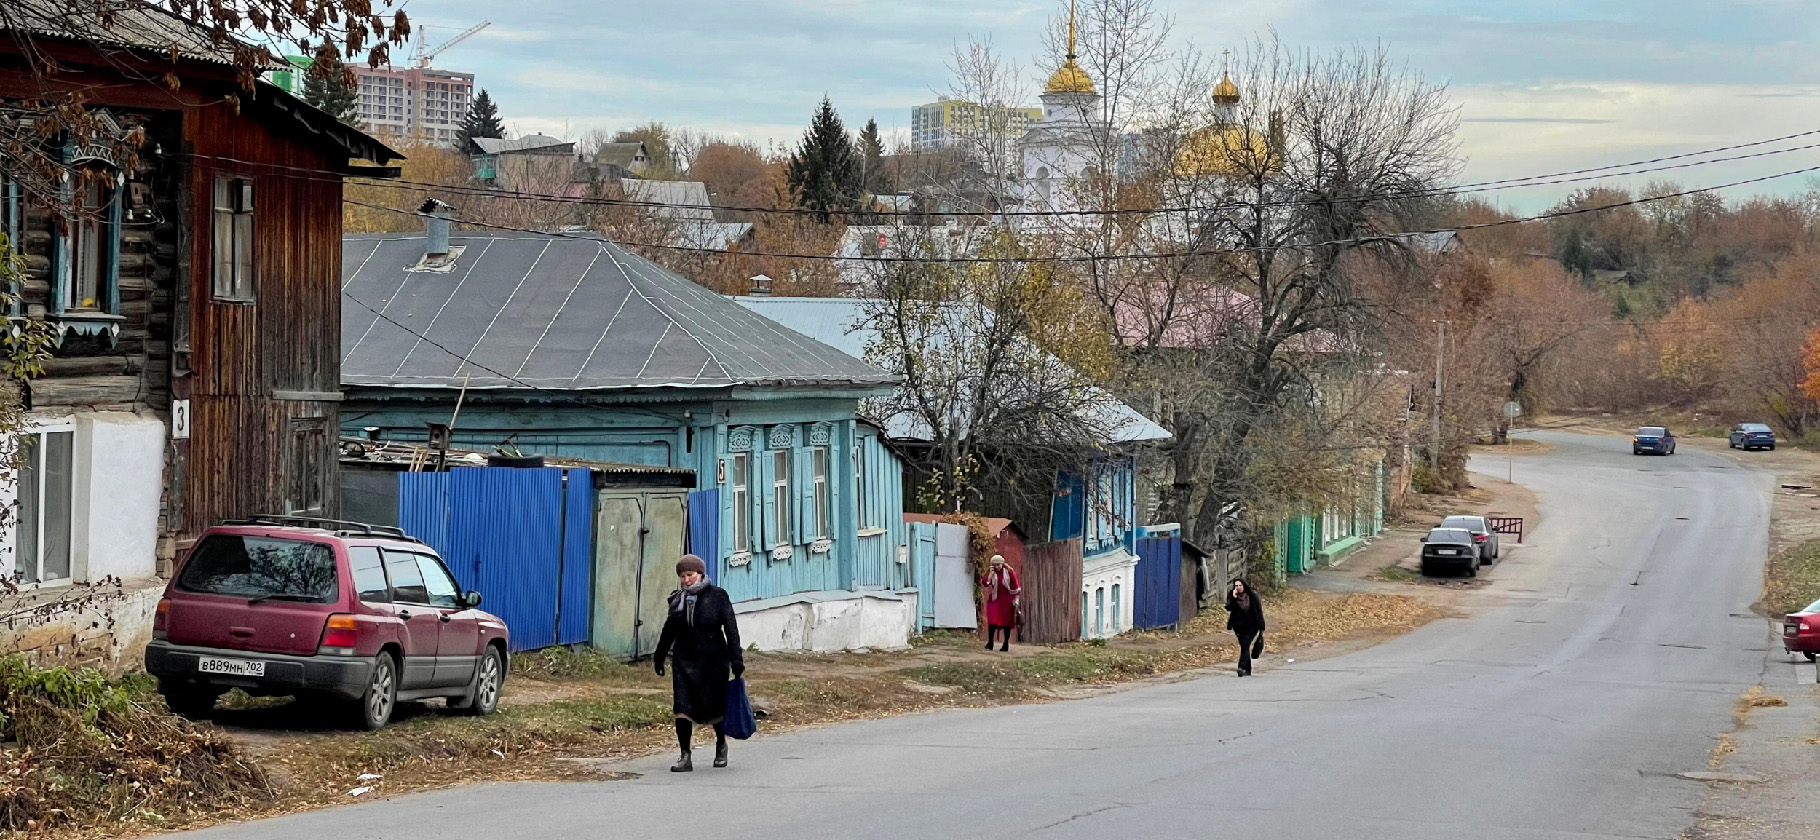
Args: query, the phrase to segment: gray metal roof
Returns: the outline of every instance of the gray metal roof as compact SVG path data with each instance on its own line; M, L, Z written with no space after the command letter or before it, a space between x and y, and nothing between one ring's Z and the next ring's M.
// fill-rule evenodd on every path
M580 390L751 385L876 390L896 379L859 359L790 330L602 238L511 233L456 232L450 242L465 249L447 272L409 271L424 255L423 235L359 235L344 237L342 381L346 385L409 388L460 388Z
M573 146L572 142L541 134L534 134L517 138L473 138L474 144L487 154L494 154L548 149L554 147Z
M739 304L818 341L864 359L868 347L878 342L877 332L864 324L864 299L847 298L734 297ZM1110 442L1123 443L1169 439L1170 433L1128 405L1103 392L1098 392L1104 397L1078 410L1091 413L1091 426L1105 430ZM905 412L884 420L886 434L893 439L929 440L928 426L920 419Z

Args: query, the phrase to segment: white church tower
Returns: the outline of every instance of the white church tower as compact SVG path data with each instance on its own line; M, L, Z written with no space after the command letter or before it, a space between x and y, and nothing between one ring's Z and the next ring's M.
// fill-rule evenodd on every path
M1094 164L1094 151L1098 142L1103 141L1108 130L1099 119L1100 98L1091 79L1076 61L1074 8L1071 2L1066 61L1050 78L1041 97L1043 118L1028 130L1021 140L1025 210L1066 211L1080 210L1080 202L1071 194L1071 184Z

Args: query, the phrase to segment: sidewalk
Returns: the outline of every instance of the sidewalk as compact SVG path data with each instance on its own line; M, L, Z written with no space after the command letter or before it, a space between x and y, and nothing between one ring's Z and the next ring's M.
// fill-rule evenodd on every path
M1773 624L1768 635L1770 649L1765 658L1761 694L1740 698L1733 731L1718 736L1713 755L1711 777L1692 776L1710 786L1686 840L1780 840L1820 837L1820 781L1813 776L1820 763L1820 688L1816 687L1816 665L1783 652Z

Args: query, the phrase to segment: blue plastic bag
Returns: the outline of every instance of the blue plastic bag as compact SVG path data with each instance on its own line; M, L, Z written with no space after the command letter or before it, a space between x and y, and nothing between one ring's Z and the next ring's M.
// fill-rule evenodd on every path
M722 730L727 737L742 740L750 738L756 731L756 719L746 691L746 684L742 677L730 681L728 685L726 709L723 717Z

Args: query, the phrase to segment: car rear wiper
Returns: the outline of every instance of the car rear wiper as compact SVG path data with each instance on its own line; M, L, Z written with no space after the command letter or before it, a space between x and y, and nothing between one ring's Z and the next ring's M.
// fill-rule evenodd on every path
M270 600L278 600L300 602L319 602L320 598L314 596L285 593L273 593L254 597L248 599L248 605L255 605Z

